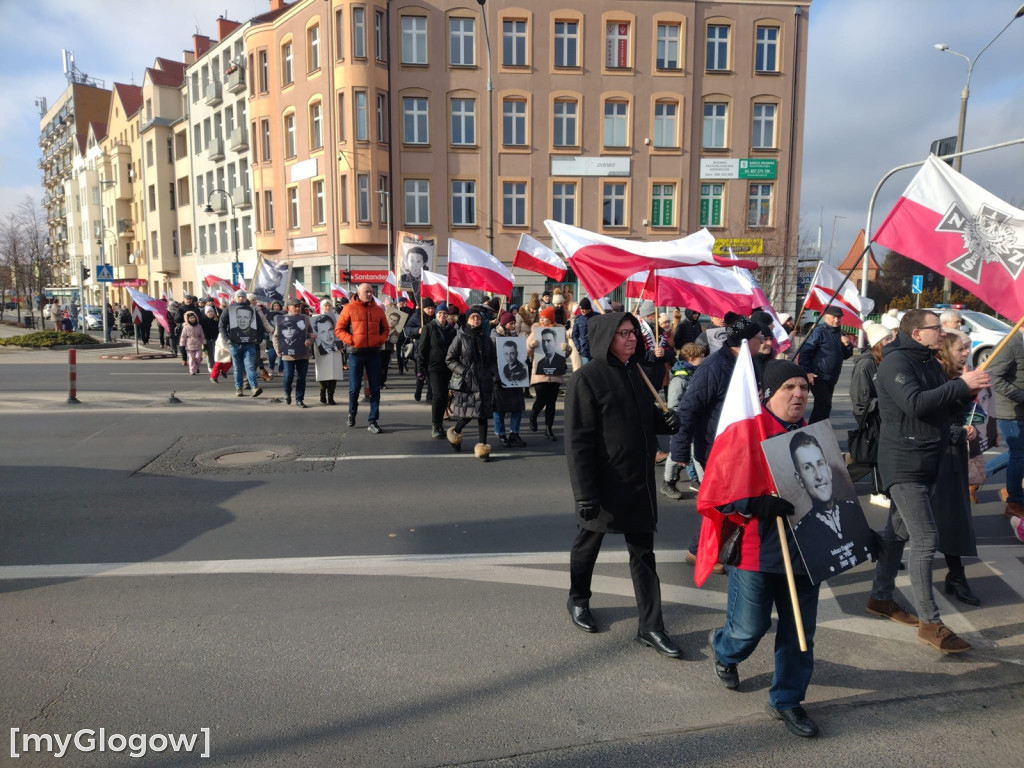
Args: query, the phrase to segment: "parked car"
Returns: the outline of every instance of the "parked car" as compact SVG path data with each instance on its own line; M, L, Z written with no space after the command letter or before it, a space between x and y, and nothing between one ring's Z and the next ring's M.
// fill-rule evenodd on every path
M100 308L98 307L89 306L86 310L85 314L86 322L86 326L88 330L102 330L103 323Z

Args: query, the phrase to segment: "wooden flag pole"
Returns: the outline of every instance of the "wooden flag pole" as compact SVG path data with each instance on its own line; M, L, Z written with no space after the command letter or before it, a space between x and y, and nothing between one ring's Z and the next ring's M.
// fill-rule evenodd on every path
M795 580L784 523L782 517L776 518L781 551L782 551L787 580L793 611L793 617L797 631L800 649L803 653L808 650L798 598L796 590Z
M995 348L989 357L976 369L983 372L995 358L1006 346L1012 338L1016 338L1017 333L1024 325L1024 317L1022 317L1011 330L1007 335Z
M655 398L658 407L666 414L669 410L667 405L663 400L658 392L652 384L641 366L636 366L644 382Z

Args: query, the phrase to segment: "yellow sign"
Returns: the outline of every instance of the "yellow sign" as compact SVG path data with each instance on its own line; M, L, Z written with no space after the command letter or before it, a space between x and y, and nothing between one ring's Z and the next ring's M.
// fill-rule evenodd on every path
M746 255L759 255L763 254L763 239L745 238L724 238L717 239L713 247L713 253L716 255L728 256L730 247L737 256Z

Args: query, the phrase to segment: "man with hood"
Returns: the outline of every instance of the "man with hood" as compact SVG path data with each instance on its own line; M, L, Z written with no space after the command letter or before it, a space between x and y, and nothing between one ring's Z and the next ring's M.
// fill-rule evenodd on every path
M677 324L674 335L673 344L675 349L681 349L685 344L695 342L704 329L699 321L700 313L691 309L684 309L684 318Z
M589 607L593 571L605 533L624 534L639 615L637 641L670 658L681 658L682 652L665 632L656 563L653 549L657 518L657 487L654 474L654 459L657 448L656 434L672 434L678 424L675 414L660 411L639 372L644 353L639 322L634 315L613 313L592 317L588 329L592 360L568 381L565 408L566 452L578 529L570 554L570 589L567 607L574 625L585 632L597 632L597 625Z

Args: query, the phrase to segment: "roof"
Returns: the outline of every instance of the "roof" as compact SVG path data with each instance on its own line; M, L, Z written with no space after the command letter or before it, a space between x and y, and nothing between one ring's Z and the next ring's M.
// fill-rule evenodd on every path
M142 106L143 102L142 90L141 86L114 83L113 90L121 102L127 118L137 113Z
M848 272L856 266L864 249L865 231L861 229L855 239L847 255L837 269L841 272ZM872 251L869 249L867 255L869 276L873 277L881 267L875 258Z
M146 69L152 82L156 85L175 87L180 87L184 81L186 68L184 63L161 57L157 57L154 67Z

